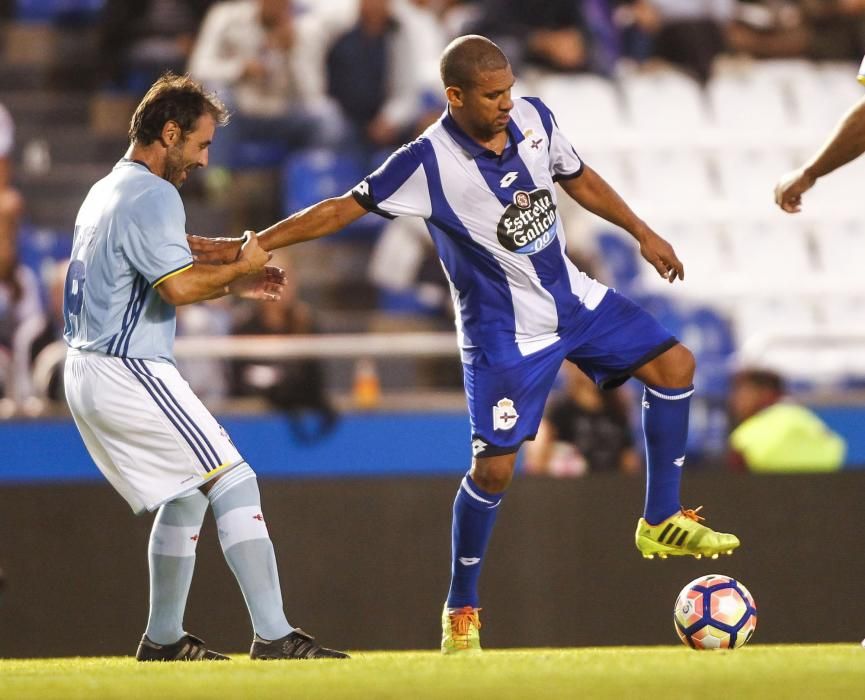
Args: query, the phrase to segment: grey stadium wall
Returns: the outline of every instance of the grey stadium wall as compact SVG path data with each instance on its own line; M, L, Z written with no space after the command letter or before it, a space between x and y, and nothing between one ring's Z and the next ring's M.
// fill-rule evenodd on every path
M743 546L731 559L643 561L633 547L633 531L642 500L641 480L601 475L581 480L517 479L503 504L481 580L483 640L486 647L677 644L670 615L676 595L689 580L710 572L739 577L756 598L760 618L753 643L851 641L865 636L865 553L860 536L865 471L819 476L756 476L698 473L685 475L685 500L688 505L704 504L711 525L738 533ZM289 619L317 635L324 643L351 649L436 649L440 612L448 583L450 510L457 483L452 477L262 482L264 510L277 553ZM0 488L0 564L9 579L0 603L0 656L131 655L143 630L147 612L146 548L151 516L135 518L107 485ZM210 514L198 547L198 560L185 625L220 651L239 652L248 649L251 633L243 601L221 554Z

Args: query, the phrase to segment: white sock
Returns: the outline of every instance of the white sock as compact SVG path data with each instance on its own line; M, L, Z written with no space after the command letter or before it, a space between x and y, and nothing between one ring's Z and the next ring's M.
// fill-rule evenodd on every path
M183 637L183 618L195 562L196 547L201 526L208 504L207 498L198 490L190 494L166 503L158 511L151 532L148 549L150 580L150 601L147 628L145 633L150 640L158 644L171 644Z
M244 464L233 469L217 481L208 494L213 510L224 555L239 584L248 608L255 633L265 640L279 639L294 630L285 617L274 550L261 511L260 494L255 473L248 465Z

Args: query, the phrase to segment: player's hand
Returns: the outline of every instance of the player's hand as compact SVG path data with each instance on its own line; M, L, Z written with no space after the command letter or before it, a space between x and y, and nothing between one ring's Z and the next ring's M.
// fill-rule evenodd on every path
M232 295L245 299L261 301L277 301L281 299L286 285L286 274L283 269L267 265L259 272L239 278L229 285L229 290Z
M775 203L783 210L789 213L796 213L800 211L802 195L815 184L816 178L809 174L804 167L790 172L781 177L775 187Z
M222 264L235 261L238 257L244 238L212 238L195 235L187 235L187 240L195 262L207 264Z
M653 231L649 230L640 238L640 253L657 271L659 275L672 283L677 279L684 281L684 267L670 244Z
M249 265L249 269L246 274L248 275L253 274L262 270L273 255L260 247L256 233L253 231L246 231L244 234L244 242L242 246L238 257L238 261L246 261Z

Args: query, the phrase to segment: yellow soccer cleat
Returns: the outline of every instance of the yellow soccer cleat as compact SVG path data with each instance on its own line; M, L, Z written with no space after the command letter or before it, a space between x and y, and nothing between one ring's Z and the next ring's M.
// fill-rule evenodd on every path
M481 609L468 606L462 608L450 609L445 605L442 616L442 633L441 650L443 654L468 653L477 653L481 652L479 629L481 625L478 614Z
M682 508L680 512L673 515L656 525L651 525L643 518L639 519L635 535L636 546L644 558L651 559L657 556L662 559L668 556L693 556L698 559L704 556L716 559L721 554L729 554L741 544L735 535L716 532L700 523L704 518L697 514L701 506L694 510Z

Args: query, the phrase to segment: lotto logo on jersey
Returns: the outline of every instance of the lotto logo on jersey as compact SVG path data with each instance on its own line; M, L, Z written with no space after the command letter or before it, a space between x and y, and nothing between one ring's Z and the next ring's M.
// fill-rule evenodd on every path
M513 194L513 203L508 206L501 218L497 228L497 236L500 243L507 250L521 254L532 255L544 249L556 236L556 207L551 193L545 189L537 189L532 192L518 191Z
M514 403L511 399L503 398L493 407L493 426L494 430L509 430L514 427L519 416L515 409Z

